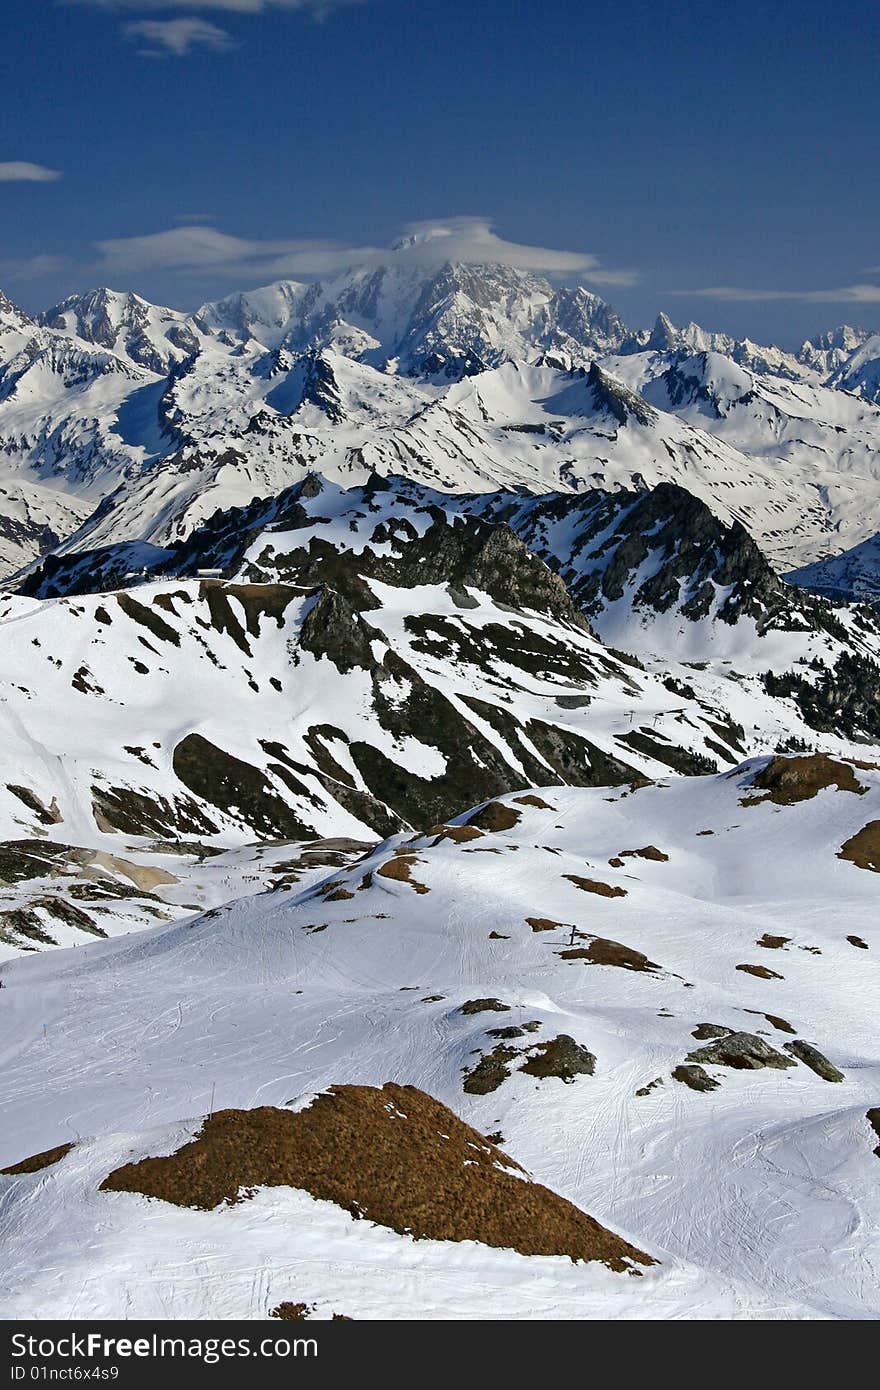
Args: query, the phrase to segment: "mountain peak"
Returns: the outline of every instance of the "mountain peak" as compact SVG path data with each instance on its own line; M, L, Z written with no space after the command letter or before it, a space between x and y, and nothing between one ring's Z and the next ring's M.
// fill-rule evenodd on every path
M33 321L12 301L0 289L0 330L7 329L20 329L33 327Z
M69 334L106 349L157 374L165 374L178 362L198 348L198 341L183 312L153 304L131 291L116 291L104 285L70 297L39 315L37 321L41 326Z

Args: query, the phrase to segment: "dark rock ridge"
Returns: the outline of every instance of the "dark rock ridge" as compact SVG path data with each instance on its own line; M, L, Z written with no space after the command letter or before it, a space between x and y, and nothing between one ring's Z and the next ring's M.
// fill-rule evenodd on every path
M674 608L693 621L712 615L731 625L743 617L752 617L762 632L772 627L805 627L804 613L814 617L820 610L783 584L741 523L726 524L715 517L707 505L678 484L663 482L649 490L608 493L599 490L574 496L556 494L522 499L493 493L482 501L483 514L506 522L530 548L561 574L571 593L587 614L596 616L631 590L639 570L650 557L652 573L628 594L633 607L664 613ZM558 554L554 545L554 528L567 522L573 538L568 554ZM722 602L717 602L717 588L726 591Z

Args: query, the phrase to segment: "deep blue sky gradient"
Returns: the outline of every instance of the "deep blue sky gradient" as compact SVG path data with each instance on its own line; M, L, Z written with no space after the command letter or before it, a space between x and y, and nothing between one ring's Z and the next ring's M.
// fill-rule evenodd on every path
M676 292L718 285L796 292L880 282L880 30L876 3L685 3L464 0L366 0L315 22L303 13L274 9L248 16L204 7L154 10L40 0L4 0L0 14L0 161L27 160L63 171L55 183L0 183L0 286L30 310L100 279L93 243L164 230L189 214L245 238L329 238L384 246L406 222L464 214L485 214L507 240L593 253L610 268L635 268L641 281L632 289L600 289L633 323L648 322L662 306L674 317L788 344L842 320L880 326L880 305L795 301L718 302ZM124 22L191 14L222 26L236 42L231 51L149 59L121 34ZM143 272L123 286L184 307L234 287L224 273ZM21 279L16 263L37 255L64 258L57 270Z

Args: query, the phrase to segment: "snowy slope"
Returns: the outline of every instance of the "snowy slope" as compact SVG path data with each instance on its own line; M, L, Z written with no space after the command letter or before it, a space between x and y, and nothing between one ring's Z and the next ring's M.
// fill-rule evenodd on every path
M342 836L360 840L455 813L462 801L542 780L603 784L662 770L667 756L692 770L715 765L718 713L695 704L690 719L679 720L681 700L656 677L633 670L590 636L559 581L533 560L538 583L547 585L543 613L529 607L526 592L515 609L468 581L470 569L487 586L509 594L514 569L521 585L530 561L512 536L505 568L492 555L495 532L441 582L426 571L423 583L363 579L354 567L327 561L322 584L290 582L163 581L112 594L39 602L16 598L3 604L0 638L5 638L2 707L5 784L0 790L2 829L10 841L47 835L69 845L102 849L147 848L156 841L188 840L222 848L254 840L304 840ZM661 761L627 742L645 719L656 736ZM435 527L424 548L459 545L452 528Z
M875 536L849 550L836 554L795 570L786 576L788 582L837 600L874 604L880 599L880 536Z
M8 655L0 687L5 783L0 782L0 832L6 839L8 891L0 893L0 939L10 952L81 939L96 924L112 932L134 929L152 912L205 903L206 891L236 893L254 865L249 851L231 876L216 878L214 855L251 842L358 840L444 819L470 800L539 782L592 785L733 766L745 755L796 747L864 757L880 744L880 633L867 614L831 606L782 585L741 528L727 528L693 497L668 485L652 493L447 496L397 478L347 490L314 476L276 499L218 515L175 550L122 546L47 562L28 582L33 597L9 596L0 609L0 638ZM70 879L105 868L110 854L117 874L157 892L159 898L93 912L94 894ZM67 920L56 899L70 891L93 920ZM578 603L613 647L597 641ZM199 570L219 570L226 579L198 579Z
M343 488L312 475L276 498L219 513L171 549L125 544L51 557L23 584L23 591L42 599L119 588L138 578L192 577L205 568L260 584L336 585L345 569L394 584L417 585L424 581L494 583L495 598L508 599L523 588L502 542L500 569L468 568L461 553L444 550L445 528L477 519L514 531L527 548L561 576L577 606L586 613L605 642L638 656L656 675L680 689L696 687L705 709L740 710L733 720L772 739L831 735L878 741L877 699L880 694L880 628L871 612L829 605L783 583L739 523L725 524L693 495L671 483L637 492L443 494L399 478L372 477L364 487ZM565 615L552 591L541 584L526 603ZM783 679L768 703L768 681Z
M550 787L458 819L465 829L393 838L318 889L275 891L185 923L3 966L0 1092L8 1121L0 1141L0 1162L11 1164L58 1144L75 1147L40 1172L0 1178L4 1315L261 1317L285 1298L353 1316L859 1318L877 1316L878 1142L867 1115L877 1101L877 877L839 853L880 811L878 770L819 762L744 766L727 776L666 781L631 792ZM302 1105L329 1084L415 1084L497 1142L536 1177L658 1260L637 1279L563 1261L399 1236L289 1188L264 1188L236 1207L199 1212L99 1186L123 1162L180 1148L209 1108Z
M76 497L19 477L0 479L0 573L13 573L29 564L34 558L54 550L64 538L78 529L92 509Z
M9 470L66 490L85 500L100 494L161 445L155 412L162 387L159 379L109 353L42 330L0 368L0 435Z
M707 433L748 459L750 475L762 478L763 492L752 510L739 516L775 563L787 568L789 558L816 559L839 535L861 540L871 534L880 488L880 412L875 405L813 381L790 381L753 371L714 351L685 356L644 353L607 359L607 370L643 395L650 404ZM715 496L704 498L717 507L722 497L716 486Z
M465 492L524 487L533 492L641 486L667 481L687 487L727 520L739 520L777 563L811 559L828 546L828 534L848 525L856 536L871 527L876 495L880 410L827 390L854 419L840 430L822 426L818 438L832 437L840 458L829 463L825 447L755 445L752 455L714 435L719 418L693 410L693 422L648 402L594 365L589 371L510 363L445 387L385 373L329 350L299 355L249 344L229 358L213 347L183 365L164 388L158 385L134 394L158 413L150 433L146 416L128 408L105 427L117 457L142 460L123 464L124 481L68 546L79 550L136 538L160 544L183 537L215 510L278 492L314 470L340 482L363 482L373 473L398 473L447 492ZM640 358L613 358L631 371Z
M830 378L830 384L842 390L850 392L867 400L880 404L880 334L874 334L863 342L837 369Z

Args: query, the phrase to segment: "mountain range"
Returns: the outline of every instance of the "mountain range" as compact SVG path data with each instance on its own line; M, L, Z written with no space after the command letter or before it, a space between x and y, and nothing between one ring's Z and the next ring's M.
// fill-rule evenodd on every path
M448 264L437 270L361 267L320 283L281 282L181 312L100 288L30 317L0 295L0 1058L6 1125L0 1139L1 1308L8 1317L393 1317L856 1318L876 1316L880 1062L876 1042L880 795L880 335L844 325L790 352L669 320L636 331L595 294L510 267Z
M319 284L280 283L204 305L193 315L152 305L134 294L100 290L73 297L31 319L0 296L0 484L8 500L0 520L7 577L60 545L81 549L125 538L159 542L183 537L215 510L277 493L314 470L345 483L364 482L371 472L401 474L447 491L525 487L534 492L677 482L747 528L778 567L797 569L875 535L880 405L878 335L847 327L818 337L794 354L659 318L651 332L631 330L604 301L582 287L564 289L521 269L448 265L433 273L395 267L355 270Z

